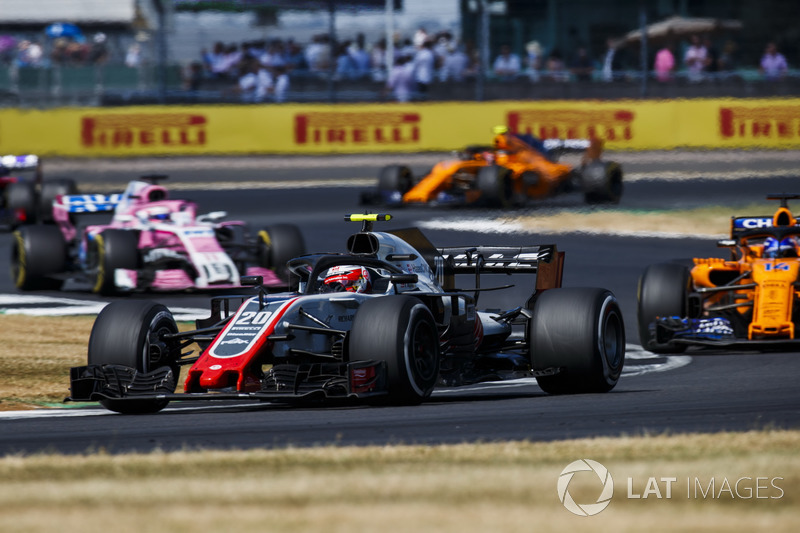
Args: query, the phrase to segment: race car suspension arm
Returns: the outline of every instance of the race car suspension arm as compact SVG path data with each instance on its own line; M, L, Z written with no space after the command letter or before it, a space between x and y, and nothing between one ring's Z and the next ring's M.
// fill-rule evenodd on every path
M726 304L714 306L710 306L706 311L718 311L730 309L734 309L742 307L751 307L755 304L752 300L747 302L735 303L730 304Z
M523 307L518 307L508 311L496 316L491 316L492 319L498 322L510 322L516 318L520 315L522 315L529 319L532 317L532 316L529 310Z
M727 285L715 287L698 288L695 292L702 293L707 293L728 291L732 291L750 289L757 287L757 284L751 283L752 284L736 285Z
M344 337L347 333L347 331L334 329L329 327L322 328L322 327L307 326L294 324L288 324L285 329L308 331L312 333L317 333L327 335L336 336L340 336Z

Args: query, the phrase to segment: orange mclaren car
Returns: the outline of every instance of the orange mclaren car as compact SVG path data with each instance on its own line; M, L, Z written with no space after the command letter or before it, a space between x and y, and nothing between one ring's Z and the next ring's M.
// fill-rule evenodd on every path
M767 349L772 346L781 347L800 340L800 257L800 225L788 207L788 200L800 198L799 194L774 194L766 197L772 200L780 200L781 204L772 216L733 217L731 221L731 238L717 242L719 246L730 248L733 256L728 260L720 258L694 258L692 267L674 263L653 264L647 268L638 282L638 316L640 340L645 348L658 353L680 352L692 345L713 347L742 346L754 349Z
M622 170L619 164L601 160L602 141L577 139L566 140L548 139L543 142L529 136L512 134L503 126L495 128L493 146L471 146L459 153L457 158L440 162L425 176L416 179L407 166L393 165L383 168L379 174L377 191L362 196L363 203L462 205L474 204L501 207L507 207L524 204L528 199L540 199L575 190L583 191L587 203L618 203L622 193ZM580 165L575 166L559 162L558 158L563 152L583 152Z

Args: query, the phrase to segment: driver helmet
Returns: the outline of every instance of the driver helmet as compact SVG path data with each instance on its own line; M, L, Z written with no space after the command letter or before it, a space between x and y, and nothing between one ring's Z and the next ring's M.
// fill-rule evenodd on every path
M773 237L768 237L764 242L764 246L763 257L768 258L792 257L797 255L796 247L791 237L787 237L779 241Z
M332 292L344 292L367 293L371 291L371 282L370 275L367 269L361 266L347 265L339 265L329 269L324 280L323 284L327 291Z
M170 212L168 208L164 207L160 208L151 208L148 212L148 216L150 220L155 221L164 221L170 219Z

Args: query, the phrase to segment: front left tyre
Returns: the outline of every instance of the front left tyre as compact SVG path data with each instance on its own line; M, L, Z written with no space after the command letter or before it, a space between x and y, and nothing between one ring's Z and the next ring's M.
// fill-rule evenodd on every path
M58 196L65 195L72 195L78 193L78 189L74 180L66 178L59 178L45 181L42 185L41 192L38 204L38 220L44 223L53 223L53 203Z
M58 227L47 225L20 226L13 234L14 240L12 244L11 255L11 274L15 287L21 290L59 290L65 281L56 277L66 269L67 255L67 245Z
M93 276L92 289L94 293L109 295L116 292L115 269L125 269L134 270L138 269L140 260L138 251L139 233L135 231L108 229L94 236L89 245L90 253L89 268Z
M616 204L620 201L623 191L623 174L621 166L616 162L594 161L583 168L581 174L581 184L584 194L584 199L587 204Z
M290 272L286 265L289 260L305 254L306 250L303 236L298 227L292 224L276 224L261 230L258 235L258 260L259 266L273 270L280 279L290 285L292 281Z
M19 182L9 184L4 191L5 197L5 206L10 210L14 212L14 219L11 224L15 227L22 223L30 224L36 222L36 193L35 186L32 182L24 181L17 181Z
M439 372L439 347L437 327L431 312L419 299L410 296L400 295L369 299L362 303L355 316L349 339L350 361L374 360L385 364L387 381L387 403L401 405L417 405L430 396L437 381Z
M88 365L117 365L133 369L141 373L148 373L160 367L169 367L172 375L167 378L172 380L170 392L174 392L180 370L176 363L180 350L176 344L164 340L163 335L176 333L178 329L172 314L165 306L144 300L123 300L111 303L100 312L92 328L88 349ZM166 407L168 399L104 399L99 402L107 409L124 414L135 414L154 413Z
M544 291L536 298L528 326L528 343L532 368L540 373L536 378L540 388L550 394L564 394L608 392L616 386L621 374L625 358L625 333L622 315L615 297L610 291L599 288L559 288Z
M648 266L639 280L637 295L637 315L639 336L642 347L655 353L679 353L687 350L687 345L658 343L654 334L650 331L650 327L658 317L674 317L683 318L687 316L687 301L690 284L690 271L686 266L676 263L660 263Z
M511 206L513 194L513 184L510 170L504 167L496 165L488 165L490 166L480 167L475 178L475 188L481 193L480 200L485 206L492 207L506 208Z

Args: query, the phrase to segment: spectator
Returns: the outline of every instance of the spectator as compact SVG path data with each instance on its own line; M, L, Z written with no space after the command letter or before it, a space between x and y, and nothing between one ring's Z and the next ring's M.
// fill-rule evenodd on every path
M335 75L337 79L353 79L357 77L357 69L354 61L349 51L351 41L346 41L339 46L336 60Z
M703 44L707 52L705 64L705 69L712 77L716 76L719 70L719 53L717 49L713 44L709 36L704 36Z
M401 45L395 47L396 52L398 57L401 56L406 56L412 59L417 50L412 43L412 39L407 38L403 40Z
M306 59L310 71L316 73L324 73L328 71L331 59L331 48L328 36L323 34L313 36L311 43L307 46L305 51Z
M138 68L141 64L141 48L139 43L132 43L128 48L125 57L124 61L126 66L132 68ZM203 67L202 63L196 62L202 68Z
M434 44L429 40L424 42L415 54L413 60L413 69L418 91L421 93L426 93L429 85L433 80L435 69L435 57L432 49Z
M445 58L449 53L451 45L453 45L453 40L452 35L448 32L442 32L436 35L434 42L433 51L436 58L437 69L443 66Z
M199 61L192 61L190 64L185 75L184 82L184 89L191 91L196 91L200 89L205 78L203 64Z
M100 31L93 36L93 42L89 51L88 61L92 64L96 65L103 64L107 61L108 57L107 38L105 34Z
M788 69L788 65L785 58L778 50L776 43L770 41L766 47L765 52L760 61L760 73L768 80L777 80L784 77Z
M556 49L551 52L547 60L546 65L547 75L551 80L556 81L564 82L569 80L569 74L566 70L560 51Z
M260 66L258 61L254 59L249 59L244 61L241 67L241 74L238 79L237 90L240 95L242 101L247 102L253 102L257 101L257 94L259 91L259 78Z
M55 65L62 65L68 62L69 56L68 47L69 43L67 38L63 37L55 39L51 53L51 62Z
M413 64L410 57L406 56L400 56L396 60L388 78L386 88L392 91L395 99L399 102L408 102L411 98L412 93L415 85Z
M413 39L413 46L417 49L421 49L424 45L430 38L427 32L424 27L420 27L414 34Z
M269 68L286 65L286 59L284 53L282 42L278 40L272 40L270 43L266 51L261 54L259 58L258 58L262 66Z
M213 78L224 78L225 76L224 66L225 52L225 44L219 41L214 44L211 52L203 51L202 56L206 68Z
M279 103L284 102L286 99L290 84L290 79L286 67L280 66L274 69L273 77L274 83L272 91L274 100Z
M570 70L577 81L581 81L583 82L591 80L594 69L593 63L585 47L579 47L576 55L572 62Z
M507 79L511 79L515 77L520 73L521 67L519 56L512 53L509 45L502 45L501 50L493 65L493 70L495 75L501 78Z
M728 40L724 45L719 58L719 71L729 73L738 67L737 52L737 44L732 40Z
M540 77L539 71L541 67L542 49L539 41L531 41L526 46L527 57L526 66L528 74L532 82L538 82Z
M451 43L448 52L443 61L443 65L440 71L440 77L441 81L446 81L451 80L459 82L464 80L469 64L469 59L462 46L456 46L455 43Z
M364 33L359 33L355 42L347 49L352 59L355 69L355 77L359 78L363 78L370 74L371 60L370 53L366 51Z
M386 39L384 38L374 44L370 52L370 61L372 72L372 77L373 81L385 81L387 77L387 62Z
M611 37L606 40L607 48L603 61L602 70L602 77L603 81L610 82L614 80L614 75L613 73L615 64L616 48L616 43Z
M302 47L290 39L287 45L287 53L286 64L287 68L293 72L302 72L308 70L308 65Z
M684 63L688 71L689 81L698 81L702 80L704 70L706 66L707 56L707 49L702 44L698 35L691 36L691 43L684 56Z
M657 52L654 63L654 68L656 75L656 79L660 82L667 82L672 80L673 73L675 66L675 62L674 55L672 51L672 44L668 43Z

